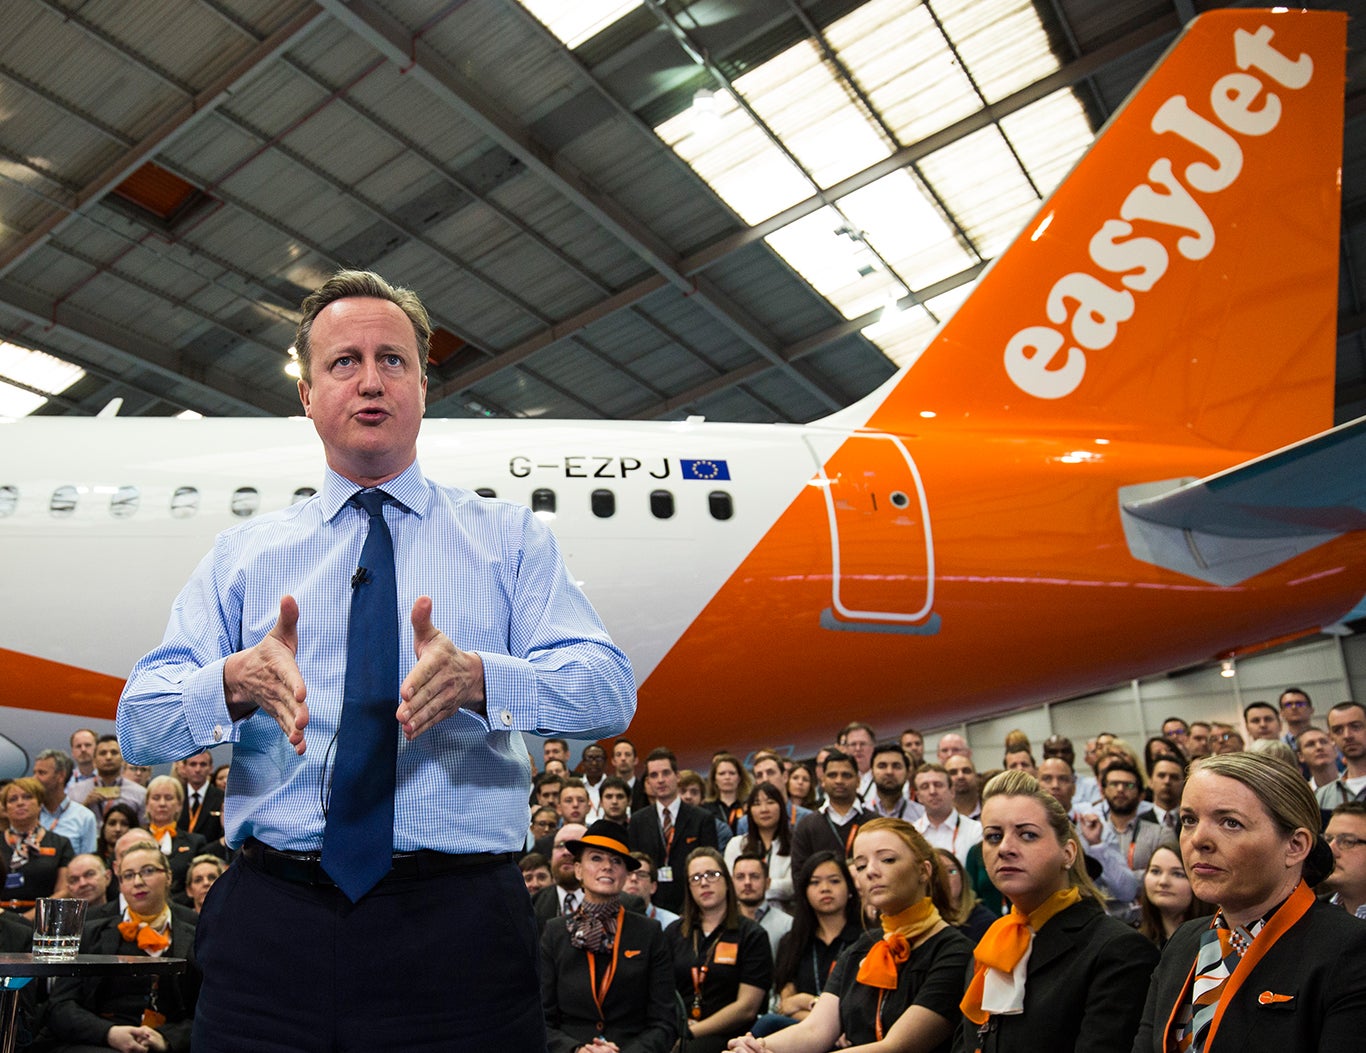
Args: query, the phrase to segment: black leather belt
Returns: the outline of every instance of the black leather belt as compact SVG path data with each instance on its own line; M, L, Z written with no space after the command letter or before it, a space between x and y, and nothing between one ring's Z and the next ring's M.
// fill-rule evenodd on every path
M515 861L512 853L485 853L451 854L423 850L392 854L392 868L383 881L430 878L458 871L487 867ZM240 854L250 865L271 876L295 883L320 886L336 886L334 882L322 867L320 853L306 853L277 850L252 837L243 844Z

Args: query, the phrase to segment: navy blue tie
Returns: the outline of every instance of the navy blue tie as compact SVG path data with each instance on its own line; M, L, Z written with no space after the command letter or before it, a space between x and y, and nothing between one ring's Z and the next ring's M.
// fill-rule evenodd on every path
M399 634L393 541L381 509L389 496L379 490L356 493L350 500L369 514L368 531L352 586L343 703L320 863L350 901L357 902L391 870L396 752L399 727L395 714L399 699Z

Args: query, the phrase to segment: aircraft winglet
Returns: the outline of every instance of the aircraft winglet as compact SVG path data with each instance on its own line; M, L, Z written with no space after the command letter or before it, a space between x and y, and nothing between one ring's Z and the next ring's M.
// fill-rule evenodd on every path
M1361 418L1198 481L1186 480L1121 488L1120 497L1126 537L1134 557L1221 585L1235 584L1348 531L1366 529L1366 475L1360 468L1366 461L1366 417Z

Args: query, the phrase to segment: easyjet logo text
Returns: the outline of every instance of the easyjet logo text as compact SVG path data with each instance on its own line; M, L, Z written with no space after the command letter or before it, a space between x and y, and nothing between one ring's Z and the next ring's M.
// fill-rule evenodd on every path
M1237 136L1264 136L1278 126L1283 108L1274 86L1296 91L1311 82L1314 62L1306 53L1292 59L1272 47L1272 30L1263 24L1255 33L1240 29L1234 32L1234 58L1239 71L1220 76L1210 91L1209 106L1215 121L1194 111L1183 94L1170 97L1157 110L1150 124L1153 133L1174 135L1197 148L1203 157L1177 172L1170 157L1154 160L1145 179L1125 195L1116 218L1108 218L1089 240L1088 257L1095 270L1109 277L1083 270L1065 274L1052 285L1045 304L1049 325L1031 325L1016 332L1005 345L1004 362L1009 379L1022 391L1045 400L1068 396L1082 383L1087 367L1086 351L1102 351L1115 341L1120 326L1135 315L1136 294L1150 291L1168 270L1172 251L1192 262L1206 258L1215 246L1215 230L1195 194L1215 194L1235 184L1243 169L1243 152Z

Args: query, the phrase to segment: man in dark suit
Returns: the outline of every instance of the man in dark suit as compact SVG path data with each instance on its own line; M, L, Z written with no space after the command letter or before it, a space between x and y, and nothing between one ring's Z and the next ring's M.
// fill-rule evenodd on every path
M177 825L180 832L200 834L209 845L213 845L223 835L222 816L224 801L223 791L209 781L214 761L211 752L207 750L180 761L179 772L185 784L185 802Z
M653 898L658 905L677 914L681 912L686 883L686 861L689 853L701 846L717 847L716 825L710 813L679 800L676 756L667 747L657 747L647 756L645 779L654 804L632 814L628 831L631 850L645 852L655 862L658 888Z
M853 839L863 824L877 817L875 813L858 807L859 776L855 760L843 751L831 748L828 753L820 780L826 800L819 810L802 818L794 829L791 851L792 874L800 874L808 858L817 851L828 850L837 853L840 859L852 855Z
M627 782L631 794L629 808L631 813L647 808L650 802L645 790L645 780L636 776L637 751L631 740L623 737L614 742L612 753L612 761L615 774Z

